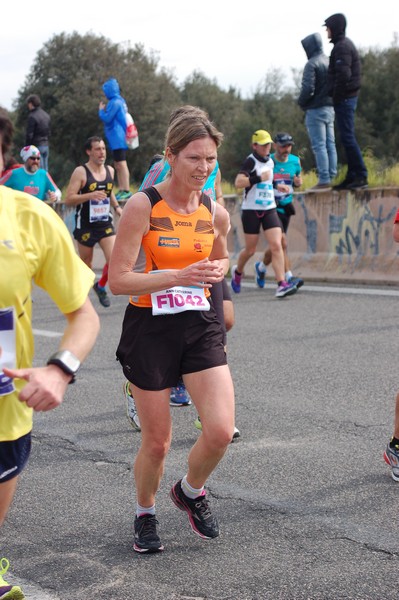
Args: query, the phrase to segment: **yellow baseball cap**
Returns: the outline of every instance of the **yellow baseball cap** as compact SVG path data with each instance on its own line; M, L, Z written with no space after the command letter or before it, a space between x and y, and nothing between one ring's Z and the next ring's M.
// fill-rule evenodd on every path
M252 143L256 143L260 145L264 145L270 143L274 142L273 141L269 133L265 130L256 130L252 136Z

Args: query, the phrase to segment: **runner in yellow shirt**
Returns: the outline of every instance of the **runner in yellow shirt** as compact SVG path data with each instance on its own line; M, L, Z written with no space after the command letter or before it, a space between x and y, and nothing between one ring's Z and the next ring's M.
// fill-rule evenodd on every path
M20 474L26 464L30 452L33 411L47 411L57 407L62 401L69 383L73 382L78 368L95 343L99 328L99 322L97 314L88 298L88 293L93 284L94 274L77 256L68 231L60 218L50 207L25 193L0 186L0 527L3 522L12 501ZM32 314L31 295L32 281L49 294L68 321L57 352L50 356L45 366L32 368L34 348L32 328ZM8 568L8 561L2 558L0 566L0 598L25 598L18 586L11 586L2 578ZM0 116L0 172L3 167L3 156L11 143L12 125L7 118Z

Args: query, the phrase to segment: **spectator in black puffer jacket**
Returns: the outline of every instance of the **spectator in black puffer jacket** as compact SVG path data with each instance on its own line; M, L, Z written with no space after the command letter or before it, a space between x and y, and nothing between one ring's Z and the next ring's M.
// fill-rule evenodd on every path
M361 82L361 71L359 55L352 41L346 37L346 17L339 12L327 18L324 24L327 29L327 35L334 47L331 53L328 71L328 91L333 100L337 125L339 130L342 143L346 153L348 167L346 176L343 182L333 188L338 190L343 189L360 189L368 186L368 173L357 141L355 136L354 123L355 114Z
M41 101L38 95L32 94L27 99L27 105L29 110L29 114L26 131L25 142L25 146L29 146L32 145L38 147L40 154L40 168L44 169L48 172L49 143L50 131L50 117L48 113L41 108Z
M305 122L317 166L318 183L310 190L314 191L328 189L337 173L337 157L334 128L334 111L332 98L328 94L327 74L328 70L328 58L323 52L321 36L318 32L305 37L301 42L308 58L303 74L300 94L298 100L298 104L305 112Z

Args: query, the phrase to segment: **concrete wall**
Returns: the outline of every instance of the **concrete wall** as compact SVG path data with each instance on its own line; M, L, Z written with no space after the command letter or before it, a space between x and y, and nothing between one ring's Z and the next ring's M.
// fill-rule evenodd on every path
M399 245L394 242L392 236L393 219L399 206L399 188L371 188L354 193L344 192L295 193L294 204L297 213L291 219L288 235L288 249L294 274L299 275L308 280L383 284L394 285L399 284ZM244 236L241 223L239 197L235 195L225 196L226 206L230 214L232 225L228 240L231 264L235 264L238 253L244 244ZM262 257L266 244L264 237L260 236L256 254L247 264L245 271L248 277L253 278L253 263ZM62 203L56 206L56 210L64 219L71 232L73 228L73 211ZM96 246L94 268L101 268L104 261L101 250ZM274 271L270 268L267 275L272 276Z
M288 250L294 274L299 275L306 279L335 281L362 282L393 285L399 283L399 245L394 242L392 236L393 219L399 206L399 188L372 188L355 192L334 192L296 193L294 200L296 215L291 218L288 234ZM229 237L229 248L232 265L235 261L238 253L244 242L238 198L230 195L225 201L231 216L232 228ZM253 277L253 263L260 259L266 246L262 235L255 256L248 262L245 270L247 276Z

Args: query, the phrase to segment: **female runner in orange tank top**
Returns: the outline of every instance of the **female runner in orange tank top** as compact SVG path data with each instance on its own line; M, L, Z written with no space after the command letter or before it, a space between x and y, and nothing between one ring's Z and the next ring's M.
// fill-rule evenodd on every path
M114 294L128 295L132 298L126 310L117 356L130 383L140 420L142 433L140 446L134 467L137 501L134 548L138 552L160 552L163 547L157 531L155 500L163 472L165 459L171 443L170 389L182 375L202 422L202 432L189 453L187 474L171 488L170 497L177 507L187 513L192 530L206 540L219 536L218 520L211 512L204 488L206 481L223 456L231 441L234 428L234 390L223 343L223 331L206 291L215 283L221 281L228 268L227 234L230 226L228 212L221 206L213 202L213 209L207 209L201 189L215 165L222 136L208 119L196 114L184 114L170 125L167 133L165 157L172 168L169 180L156 185L150 193L138 192L127 203L120 221L110 265L109 276L110 288ZM145 252L146 265L143 272L133 272L141 249Z

